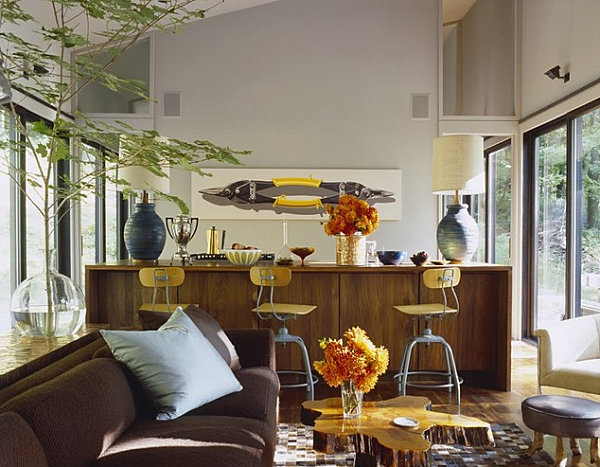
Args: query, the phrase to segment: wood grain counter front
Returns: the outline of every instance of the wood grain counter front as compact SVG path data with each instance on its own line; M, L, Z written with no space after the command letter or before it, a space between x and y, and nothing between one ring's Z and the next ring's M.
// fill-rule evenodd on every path
M323 337L338 337L351 326L360 326L366 331L376 345L385 345L390 351L390 371L397 373L405 337L418 333L421 323L407 318L393 309L393 305L439 302L439 290L431 290L422 285L421 274L429 266L419 267L410 265L357 267L313 262L304 267L292 266L292 284L276 291L276 301L281 302L312 304L318 307L311 314L288 322L289 332L302 336L307 346L312 361L323 357L317 341ZM433 332L442 335L452 345L460 375L480 385L508 391L510 387L511 271L509 266L478 264L461 265L462 279L456 290L460 301L460 314L432 323ZM249 281L249 267L234 266L223 262L204 262L184 267L186 274L185 283L172 294L172 303L195 303L212 314L224 328L278 327L278 322L259 321L256 315L250 311L256 298L256 287ZM86 290L88 321L92 323L109 323L111 328L137 325L136 310L142 302L151 302L151 289L142 288L138 278L138 271L143 265L126 262L86 265ZM411 368L440 369L444 366L442 350L435 345L428 347L420 345L413 354ZM301 369L301 358L296 346L288 345L277 349L278 368Z

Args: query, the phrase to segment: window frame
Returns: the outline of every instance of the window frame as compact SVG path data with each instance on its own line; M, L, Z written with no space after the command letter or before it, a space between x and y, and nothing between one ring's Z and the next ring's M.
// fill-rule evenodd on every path
M600 97L558 117L523 134L523 168L524 192L522 246L523 244L523 257L522 280L524 285L522 295L522 338L535 340L533 333L536 326L537 308L537 238L538 222L537 218L538 204L536 192L537 188L539 164L536 155L536 138L562 127L566 128L566 203L567 207L566 218L566 264L565 309L564 320L582 315L581 292L581 257L582 203L583 189L581 176L582 170L581 147L575 147L583 141L575 136L581 135L581 130L576 128L578 118L592 111L600 108Z

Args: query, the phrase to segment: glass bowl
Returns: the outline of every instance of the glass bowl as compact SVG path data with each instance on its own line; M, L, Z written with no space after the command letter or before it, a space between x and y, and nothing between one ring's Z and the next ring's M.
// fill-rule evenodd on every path
M397 265L402 263L406 258L408 254L406 251L398 250L377 250L377 255L380 261L385 265Z

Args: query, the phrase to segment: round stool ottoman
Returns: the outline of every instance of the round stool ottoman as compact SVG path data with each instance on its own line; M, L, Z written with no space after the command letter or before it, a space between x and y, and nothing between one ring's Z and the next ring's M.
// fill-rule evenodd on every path
M600 403L578 397L550 395L542 395L526 398L521 405L523 421L525 425L534 431L534 440L531 447L527 450L526 456L530 456L543 448L543 434L553 435L557 437L555 465L565 466L567 461L562 438L570 438L570 445L573 456L581 456L581 450L576 438L590 438L590 452L591 462L600 467L600 459L598 451L598 438L600 438Z

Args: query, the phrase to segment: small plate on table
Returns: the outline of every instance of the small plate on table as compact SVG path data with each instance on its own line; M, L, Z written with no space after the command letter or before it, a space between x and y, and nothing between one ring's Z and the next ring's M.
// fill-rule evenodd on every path
M402 427L406 427L410 428L418 426L419 422L415 419L407 417L398 417L393 420L393 423L397 426Z

